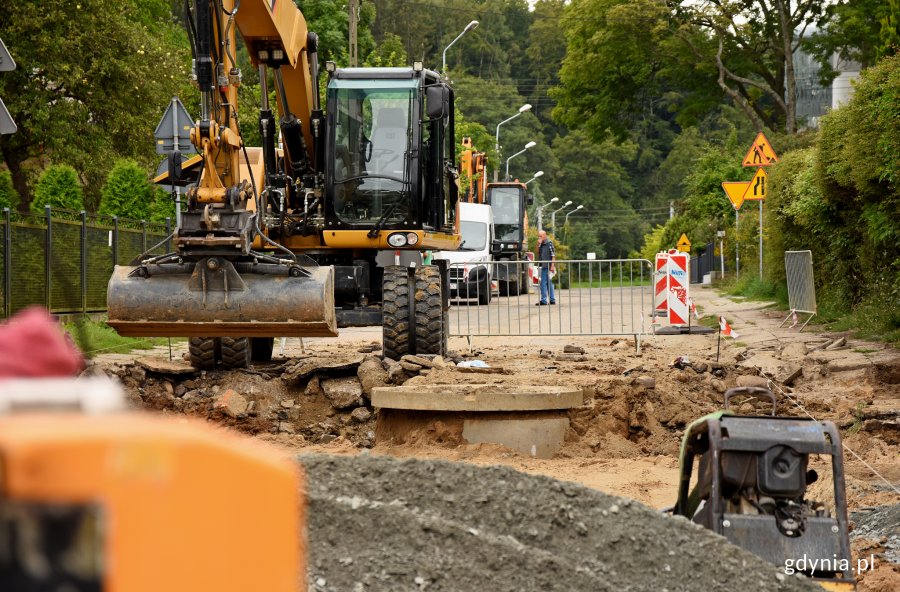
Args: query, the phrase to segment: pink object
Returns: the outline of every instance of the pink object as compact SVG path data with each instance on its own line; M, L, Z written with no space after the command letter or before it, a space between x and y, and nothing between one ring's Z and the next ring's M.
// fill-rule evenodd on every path
M20 312L0 326L0 378L68 377L77 375L84 366L83 356L67 335L44 309L39 307L31 307Z

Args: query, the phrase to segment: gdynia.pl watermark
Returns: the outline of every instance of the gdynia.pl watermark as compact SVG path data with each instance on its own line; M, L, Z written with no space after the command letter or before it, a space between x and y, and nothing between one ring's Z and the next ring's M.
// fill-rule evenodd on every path
M811 558L805 555L796 559L786 559L784 565L784 572L787 576L798 572L803 573L834 573L843 572L851 569L851 560L844 558L839 558L836 554L831 558ZM873 554L868 557L863 557L857 558L854 573L858 574L867 571L873 570L875 566L875 558Z

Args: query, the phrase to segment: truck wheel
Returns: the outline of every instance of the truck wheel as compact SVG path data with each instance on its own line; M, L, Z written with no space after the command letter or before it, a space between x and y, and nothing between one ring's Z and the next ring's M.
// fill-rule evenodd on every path
M398 359L409 352L409 290L406 268L399 266L389 266L384 268L383 281L382 319L383 333L383 355L388 358Z
M478 296L478 301L479 305L488 305L491 300L491 280L487 274L483 285Z
M218 344L216 338L194 337L189 338L189 350L190 362L192 366L200 370L212 370L216 367Z
M519 292L521 294L531 294L531 279L528 274L527 270L524 265L522 273L520 280L520 284L521 288Z
M251 361L258 362L270 362L272 358L274 343L274 338L250 338L251 357Z
M221 357L223 365L227 368L244 368L248 367L250 363L251 353L250 338L241 338L223 337L221 340Z
M446 340L447 328L444 316L441 275L438 266L418 266L415 271L415 354L423 354L444 355L446 348Z

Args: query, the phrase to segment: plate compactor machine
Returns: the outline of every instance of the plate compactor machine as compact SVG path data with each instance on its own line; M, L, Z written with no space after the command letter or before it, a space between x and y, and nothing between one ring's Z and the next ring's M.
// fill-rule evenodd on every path
M274 337L335 336L339 326L383 325L384 355L441 354L446 350L448 298L447 268L435 265L399 266L400 251L418 252L456 249L460 242L456 212L457 195L453 91L439 75L417 63L411 68L339 68L328 62L325 110L320 105L317 41L295 3L260 0L196 0L186 16L194 59L194 77L201 93L200 116L189 132L198 155L181 166L179 154L171 157L167 184L187 184L188 207L174 236L175 252L156 256L141 255L131 266L116 266L108 287L109 324L122 335L190 337L190 360L197 368L244 367L253 359L270 360ZM260 148L245 148L238 120L238 89L242 75L236 64L236 30L240 35L260 78ZM269 102L269 84L277 98L278 123Z
M681 449L678 499L672 513L687 518L725 537L734 544L788 571L797 566L815 566L803 572L828 590L855 590L855 583L852 572L841 439L833 422L775 415L776 397L767 389L756 387L729 388L724 397L724 409L696 420L686 429ZM833 503L829 505L806 499L807 487L818 479L816 472L808 468L810 455L830 456L833 485ZM730 399L740 395L771 400L772 416L745 416L732 414L728 409ZM696 464L695 486L690 487Z

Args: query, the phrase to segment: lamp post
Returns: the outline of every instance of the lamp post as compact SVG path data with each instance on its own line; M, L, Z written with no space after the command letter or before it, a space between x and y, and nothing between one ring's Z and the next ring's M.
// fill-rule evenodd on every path
M527 103L520 107L517 113L510 117L502 121L496 126L495 143L495 150L498 156L498 158L500 154L499 135L501 126L506 123L517 117L523 113L532 109L532 105ZM498 182L498 169L495 169L494 174L494 182Z
M568 236L568 217L584 207L583 205L578 205L578 207L571 211L567 213L566 214L564 220L564 229L566 229L566 234L565 238L567 242Z
M526 187L530 182L531 182L544 175L544 171L537 171L532 178L525 182Z
M544 209L555 201L559 201L559 197L555 197L543 205L538 207L537 215L538 219L538 233L544 229Z
M538 206L536 214L538 221L538 232L543 231L542 224L542 212L544 208L553 203L558 201L558 197L553 197L546 205Z
M551 213L551 227L553 232L555 233L555 217L556 213L567 208L567 207L573 203L570 199L561 207Z
M505 179L507 182L510 178L509 173L509 162L517 156L522 154L526 151L537 144L535 141L529 141L522 150L510 156L506 161L505 175Z
M475 29L479 24L478 20L474 20L469 23L459 35L443 50L442 57L442 72L446 78L446 56L447 50L469 31Z

